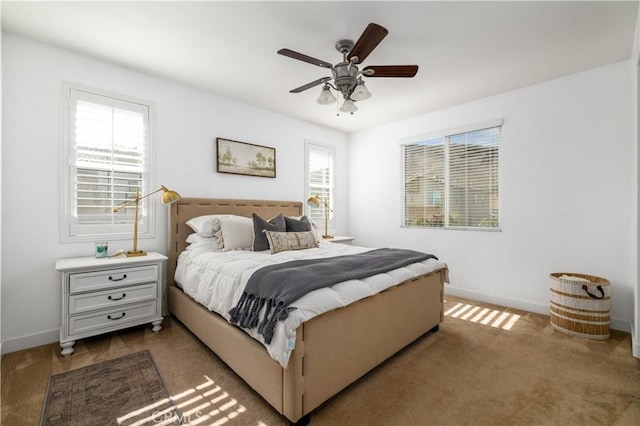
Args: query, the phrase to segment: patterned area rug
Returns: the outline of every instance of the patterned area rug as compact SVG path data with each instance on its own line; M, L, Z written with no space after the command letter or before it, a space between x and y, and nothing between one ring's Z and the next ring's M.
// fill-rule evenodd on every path
M52 376L49 379L41 421L41 425L134 425L179 424L177 411L150 352L146 350L140 352Z

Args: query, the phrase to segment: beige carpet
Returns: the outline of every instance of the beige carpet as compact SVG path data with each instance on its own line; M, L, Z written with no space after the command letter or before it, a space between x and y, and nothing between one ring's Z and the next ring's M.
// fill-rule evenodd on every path
M55 375L49 378L41 422L44 426L81 425L107 425L112 424L129 425L149 423L179 424L176 410L150 352L146 350Z
M447 297L446 308L449 312L438 332L426 335L320 407L310 416L313 425L640 425L640 360L632 358L630 335L615 330L607 341L592 341L559 333L550 327L547 317ZM2 426L38 424L48 379L50 375L146 349L151 351L170 392L175 396L179 408L191 423L205 425L217 424L263 426L288 425L286 421L176 321L165 319L162 332L154 335L147 326L79 341L72 357L60 357L58 344L54 344L2 356Z
M347 424L423 424L444 425L448 424L515 425L583 425L640 424L640 360L631 357L630 335L616 331L607 342L597 342L564 335L549 327L548 317L460 300L449 299L446 304L449 313L438 332L419 341L324 406L314 419L321 423L339 419ZM486 308L486 313L473 321ZM477 310L468 315L477 306Z

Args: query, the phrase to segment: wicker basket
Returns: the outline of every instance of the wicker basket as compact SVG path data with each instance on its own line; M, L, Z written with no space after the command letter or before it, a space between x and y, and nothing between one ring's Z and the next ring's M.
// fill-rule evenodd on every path
M563 333L595 340L604 340L610 337L610 310L609 281L600 277L575 273L553 273L549 275L551 279L550 298L550 323L553 328Z

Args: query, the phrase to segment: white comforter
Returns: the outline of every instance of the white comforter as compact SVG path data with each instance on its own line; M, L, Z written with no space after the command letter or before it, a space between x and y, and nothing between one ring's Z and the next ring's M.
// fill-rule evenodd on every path
M194 244L180 254L174 280L183 288L184 292L209 309L221 315L228 321L230 317L228 313L237 303L251 274L260 267L293 260L335 256L365 252L372 249L332 243L323 241L318 248L277 253L272 255L268 252L236 251L219 252ZM330 310L345 306L355 301L377 293L413 277L426 274L446 267L445 263L432 259L427 259L383 274L379 274L362 280L352 280L310 292L290 306L298 308L290 312L286 320L277 323L272 341L268 346L256 329L246 330L251 336L265 345L271 357L286 368L290 354L294 347L297 327L303 322Z

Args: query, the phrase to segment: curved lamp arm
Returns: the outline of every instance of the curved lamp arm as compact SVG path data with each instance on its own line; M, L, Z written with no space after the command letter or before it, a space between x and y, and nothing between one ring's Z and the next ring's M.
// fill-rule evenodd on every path
M123 208L139 202L141 200L161 191L164 191L161 201L163 205L168 205L172 204L177 201L181 198L177 192L167 189L165 186L161 185L161 188L157 190L142 196L139 196L139 190L136 191L136 198L126 201L122 203L117 207L113 207L113 212L116 213Z

